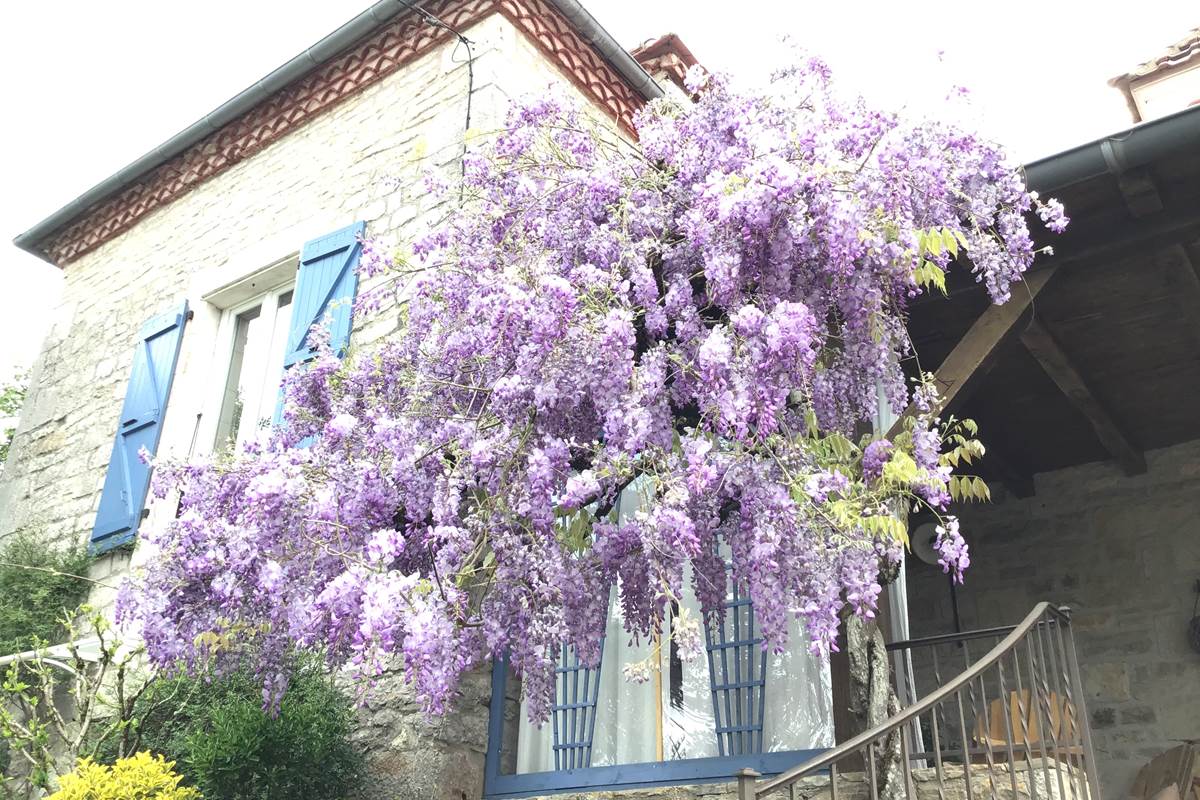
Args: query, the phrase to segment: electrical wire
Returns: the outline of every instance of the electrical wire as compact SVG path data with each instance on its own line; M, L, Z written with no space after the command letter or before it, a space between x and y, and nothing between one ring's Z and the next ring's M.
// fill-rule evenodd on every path
M454 36L465 47L467 54L467 63L468 81L462 158L460 160L460 176L465 178L465 159L467 152L467 136L471 126L472 102L474 87L474 58L471 41L455 28L438 17L422 8L409 0L397 0L405 7L419 15L431 26L445 30ZM460 201L462 198L462 189L460 185Z

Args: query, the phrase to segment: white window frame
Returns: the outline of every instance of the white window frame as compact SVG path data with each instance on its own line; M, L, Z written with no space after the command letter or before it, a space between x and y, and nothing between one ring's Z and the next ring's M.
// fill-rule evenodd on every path
M225 443L218 441L229 373L234 354L238 315L261 305L260 317L275 318L280 297L294 290L297 276L298 253L292 253L267 267L206 294L202 298L219 317L211 365L212 382L207 390L200 423L197 427L194 451L198 454L213 454ZM285 325L282 330L274 330L268 346L269 367L263 377L261 392L267 392L275 380L270 376L277 372L282 379L285 342L290 325Z

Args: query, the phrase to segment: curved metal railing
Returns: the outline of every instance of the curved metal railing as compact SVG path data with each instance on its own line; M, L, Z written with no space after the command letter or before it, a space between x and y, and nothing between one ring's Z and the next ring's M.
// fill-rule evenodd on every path
M898 798L997 797L997 789L1034 800L1101 800L1095 762L1068 609L1042 602L1015 626L900 642L887 646L896 660L898 675L923 675L917 686L902 679L897 693L908 706L879 725L794 768L762 781L753 769L738 772L738 800L753 800L789 788L794 799L800 794L821 794L833 800L846 796L874 800ZM944 683L941 676L947 650L952 661L961 658L965 668ZM992 639L996 644L972 662L970 648ZM961 779L964 784L947 794L947 784ZM915 700L919 689L928 689L920 700Z

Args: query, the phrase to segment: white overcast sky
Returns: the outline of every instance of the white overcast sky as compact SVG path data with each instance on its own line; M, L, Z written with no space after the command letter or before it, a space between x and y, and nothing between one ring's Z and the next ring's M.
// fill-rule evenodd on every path
M0 136L0 380L34 360L60 292L61 272L9 244L11 239L104 178L156 146L366 8L370 0L209 0L197 2L63 0L54 3L10 2L0 9L0 29L6 33L0 59L5 111ZM846 2L648 0L583 0L590 12L626 48L667 31L677 32L703 64L755 84L787 57L781 35L831 63L838 85L880 104L919 114L948 114L943 98L954 83L970 88L973 98L972 122L1025 162L1127 127L1130 121L1121 96L1105 81L1152 57L1200 23L1200 11L1193 0L1144 0L1134 3L1011 0L1007 2Z

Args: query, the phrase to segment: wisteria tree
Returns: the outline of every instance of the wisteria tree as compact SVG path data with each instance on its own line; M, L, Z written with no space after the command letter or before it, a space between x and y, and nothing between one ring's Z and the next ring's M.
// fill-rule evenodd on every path
M453 211L399 258L390 243L367 242L361 270L382 288L361 297L355 315L373 315L381 291L401 297L405 324L393 337L340 359L325 346L287 380L285 422L269 443L214 461L157 466L157 491L182 490L179 518L146 538L158 553L123 594L120 613L139 627L153 660L163 668L257 664L271 704L287 689L286 651L321 647L333 666L352 665L367 683L396 655L427 712L445 712L464 673L503 653L519 673L532 717L545 719L553 692L555 653L564 641L595 663L611 595L621 604L630 638L654 637L689 579L708 620L721 612L730 573L751 596L767 647L782 648L796 617L818 652L836 648L840 621L869 619L906 542L904 511L920 506L940 516L943 567L959 577L969 558L948 504L983 485L952 471L984 450L971 423L941 418L929 381L905 382L906 308L916 295L943 287L947 269L967 269L1002 304L1035 258L1025 214L1035 212L1055 231L1067 224L1061 206L1028 193L1019 172L994 145L942 123L913 123L834 96L824 66L814 61L778 74L769 93L748 96L693 69L694 104L657 100L640 115L633 145L553 95L513 107L505 127L467 156L461 184L441 186ZM684 656L703 652L703 619L674 619L669 630ZM870 431L881 399L897 413L910 408L899 436ZM641 511L617 517L621 493L641 495Z

